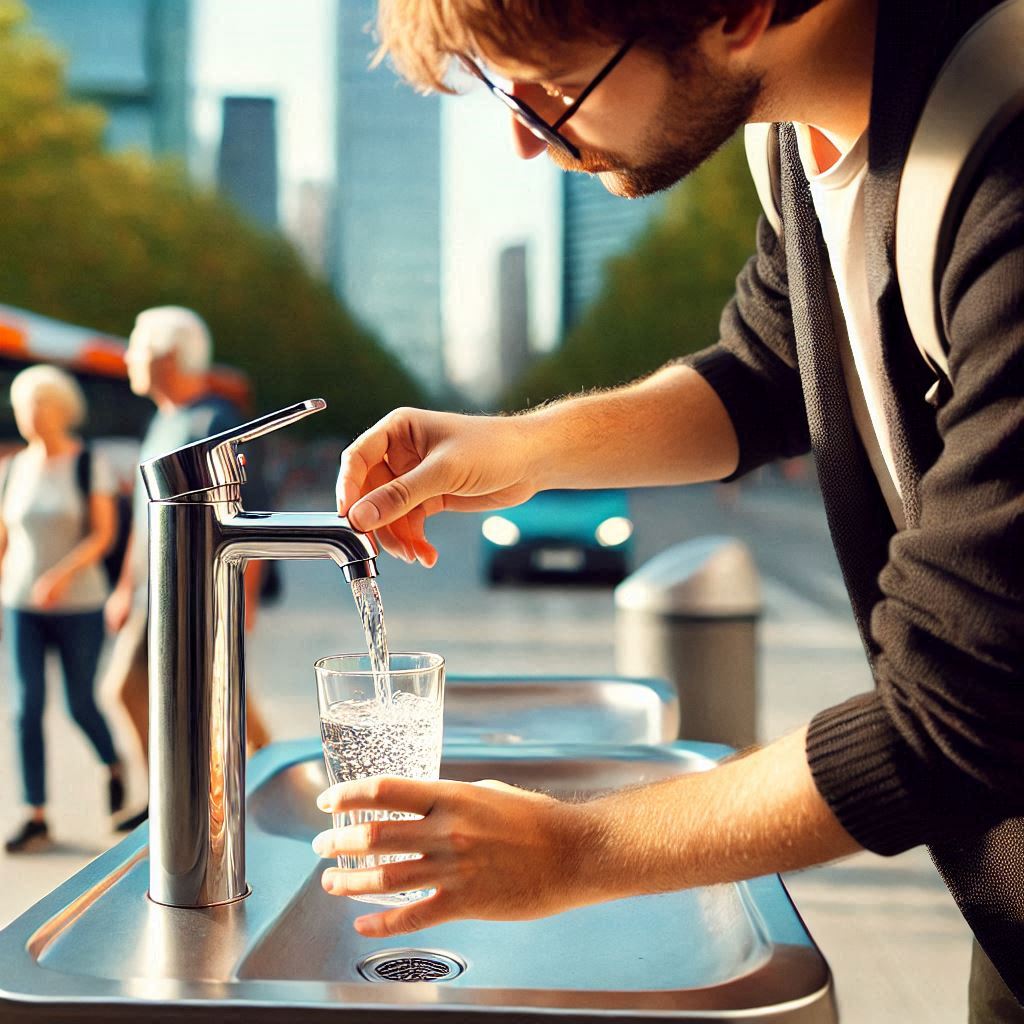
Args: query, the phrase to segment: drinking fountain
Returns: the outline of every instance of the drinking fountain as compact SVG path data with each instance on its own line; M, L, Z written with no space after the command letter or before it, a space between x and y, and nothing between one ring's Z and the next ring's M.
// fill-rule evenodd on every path
M310 399L149 460L140 466L149 499L150 833L149 897L155 902L174 907L208 907L239 900L248 894L245 871L245 705L243 572L249 559L333 558L349 581L376 575L377 546L369 535L356 531L345 518L331 512L265 512L244 510L241 491L247 461L238 446L327 407L322 399Z
M315 1018L347 1024L441 1024L508 1021L719 1021L731 1024L836 1024L837 1014L829 969L777 877L596 904L534 921L452 921L391 941L362 937L351 926L366 906L328 895L319 883L325 865L309 842L328 820L314 802L327 781L319 737L273 743L245 763L242 573L250 558L331 558L350 581L376 575L377 546L333 512L252 512L242 508L243 443L326 407L313 399L151 460L141 467L150 502L150 820L0 930L0 1018L6 1024L76 1024L88 1020L277 1023ZM465 782L491 778L570 801L713 769L729 749L695 742L663 743L677 732L678 706L673 689L652 680L479 677L453 686L446 716L442 778ZM245 831L253 896L246 897Z

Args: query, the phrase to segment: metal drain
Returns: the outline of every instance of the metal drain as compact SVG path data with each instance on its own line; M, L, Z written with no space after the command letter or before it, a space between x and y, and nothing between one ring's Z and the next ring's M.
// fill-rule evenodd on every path
M406 948L380 951L365 958L356 966L362 977L371 982L438 982L451 980L464 972L466 968L465 962L452 954L429 950Z

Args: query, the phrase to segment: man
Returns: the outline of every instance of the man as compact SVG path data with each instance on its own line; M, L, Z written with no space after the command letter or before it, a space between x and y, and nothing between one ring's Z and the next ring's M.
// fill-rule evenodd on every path
M875 690L823 711L797 733L706 773L575 806L505 787L387 780L337 786L320 799L325 811L387 807L425 817L324 832L315 843L326 855L420 851L425 857L366 871L326 870L323 886L338 895L436 887L432 899L357 920L363 935L392 935L458 917L528 918L610 898L729 881L817 864L865 848L887 856L926 843L977 936L1019 998L1024 994L1024 787L1024 503L1024 118L1007 125L973 179L938 295L949 344L950 379L936 410L924 397L933 379L908 330L892 264L897 185L917 118L944 57L991 2L824 0L669 0L662 2L383 0L381 46L416 85L443 89L459 57L475 75L511 81L509 105L528 104L511 126L521 157L547 152L563 168L597 173L610 192L633 197L673 184L746 122L779 122L782 233L760 220L756 255L741 272L716 345L626 387L557 403L517 417L489 419L399 409L356 440L342 456L338 509L394 554L432 566L438 554L424 535L424 518L443 509L470 511L513 505L544 488L648 486L734 478L772 459L814 450L833 538L876 682ZM1021 1010L977 947L972 973L972 1020L1021 1020Z
M141 444L140 462L236 426L240 421L237 410L227 401L209 393L208 375L211 359L211 340L205 323L194 311L180 307L168 306L149 309L138 315L125 356L131 390L136 394L151 398L158 408ZM135 483L131 529L120 576L104 607L108 630L118 635L104 687L118 695L147 762L149 749L148 680L148 496L140 474ZM251 750L269 743L267 731L250 695L247 699L247 741ZM258 599L259 563L254 561L246 571L246 628L251 628ZM130 831L147 818L147 807L120 824L120 831Z

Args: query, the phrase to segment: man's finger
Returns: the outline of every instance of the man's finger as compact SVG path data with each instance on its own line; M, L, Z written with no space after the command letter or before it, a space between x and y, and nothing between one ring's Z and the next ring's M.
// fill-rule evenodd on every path
M388 447L388 438L386 430L374 428L362 435L341 453L339 473L336 485L336 495L339 513L345 515L353 503L358 500L371 467L383 461Z
M353 923L355 930L364 937L381 938L418 931L441 924L453 918L442 892L438 891L435 895L403 907L381 913L359 917Z
M333 896L376 895L429 889L436 880L437 867L428 861L418 860L408 860L362 869L343 869L335 867L326 869L321 876L321 883L324 890Z
M375 530L378 540L383 540L385 548L390 553L411 563L417 556L410 517L416 513L414 509L409 515L400 517L388 525L380 527ZM371 492L393 481L396 475L387 461L380 461L369 468L360 486L361 492Z
M416 557L421 564L427 568L432 568L438 561L438 553L436 548L427 541L415 543L414 548Z
M425 816L430 813L439 795L439 782L417 780L386 776L379 776L336 784L318 796L317 805L323 812L336 813L355 810L380 809L419 814Z
M410 547L406 540L396 533L392 526L374 531L374 535L379 545L394 557L409 561L413 560L415 552Z
M326 830L315 837L312 844L315 852L322 857L351 856L404 853L428 854L434 845L434 839L425 819L402 821L372 821Z
M349 509L348 516L351 523L357 528L365 532L386 525L407 514L423 502L437 495L439 491L433 479L435 475L430 462L426 460L414 469L371 491L360 499Z
M403 428L403 410L396 410L355 439L341 454L338 480L336 486L336 494L340 514L345 515L366 489L375 487L381 482L379 475L382 470L389 476L394 475L387 469L386 460L389 451Z
M407 514L397 519L384 529L390 529L403 546L405 555L410 562L415 561L417 554L417 532L424 541L422 525L423 518L418 509L414 508Z
M425 566L429 568L436 564L438 553L432 544L426 539L425 530L426 509L421 505L410 512L408 518L409 525L410 541L415 557Z

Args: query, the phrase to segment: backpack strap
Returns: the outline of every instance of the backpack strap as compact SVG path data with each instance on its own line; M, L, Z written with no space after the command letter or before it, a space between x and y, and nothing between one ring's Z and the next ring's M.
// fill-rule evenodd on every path
M919 350L941 379L949 377L946 339L938 302L940 279L947 262L965 191L994 139L1024 108L1024 0L1005 0L977 21L956 46L936 79L917 126L904 167L898 198L895 241L896 270L906 316Z
M77 485L83 500L83 535L89 534L91 526L91 509L90 504L92 477L92 452L88 443L84 441L76 458L75 471L75 477Z
M764 214L778 236L782 236L781 201L781 164L777 125L770 123L749 123L744 128L744 143L748 164Z
M76 460L75 473L77 485L83 497L88 502L91 492L92 468L92 453L88 443L83 443Z

